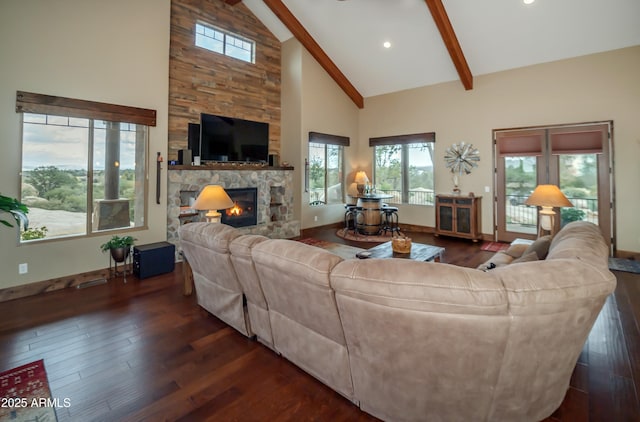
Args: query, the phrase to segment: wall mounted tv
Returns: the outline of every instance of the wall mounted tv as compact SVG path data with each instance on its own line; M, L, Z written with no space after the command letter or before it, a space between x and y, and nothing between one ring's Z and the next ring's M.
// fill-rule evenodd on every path
M200 128L200 155L202 161L235 162L266 162L268 158L269 136L269 127L268 123L257 122L235 118L226 117L202 113Z

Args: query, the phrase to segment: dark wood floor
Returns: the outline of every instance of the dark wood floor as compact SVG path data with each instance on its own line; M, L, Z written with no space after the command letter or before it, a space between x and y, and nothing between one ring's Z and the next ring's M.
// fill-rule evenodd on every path
M150 421L167 420L190 421L297 421L302 420L325 421L376 420L319 382L258 343L242 336L197 306L194 297L183 297L181 269L179 264L173 273L139 281L131 276L125 285L120 278L91 288L60 291L0 304L0 371L44 358L53 398L70 399L71 407L57 409L59 421ZM569 391L562 405L547 421L640 421L638 390L640 383L640 275L619 272L616 293L611 296L597 321L576 367ZM492 253L481 251L478 244L455 239L435 238L428 234L409 234L418 242L435 244L446 247L443 262L473 267L489 258ZM334 229L310 230L303 235L339 242ZM368 247L373 245L347 242L355 246Z

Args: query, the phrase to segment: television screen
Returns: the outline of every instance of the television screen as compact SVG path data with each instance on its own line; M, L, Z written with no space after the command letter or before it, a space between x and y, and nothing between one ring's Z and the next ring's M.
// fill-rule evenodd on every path
M202 161L228 161L261 162L268 160L269 131L268 123L257 122L202 113L200 128L200 155Z

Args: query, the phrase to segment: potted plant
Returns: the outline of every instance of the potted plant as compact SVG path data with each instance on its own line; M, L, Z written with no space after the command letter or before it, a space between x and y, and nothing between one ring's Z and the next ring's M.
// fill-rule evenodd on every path
M25 231L28 227L28 218L27 216L28 210L27 206L23 204L16 199L0 195L0 212L6 212L11 214L18 224L24 226ZM4 225L10 227L14 227L10 222L0 218L0 223Z
M130 253L131 247L134 243L135 239L131 236L123 236L113 235L111 239L105 243L100 247L103 252L110 251L112 258L117 262L124 262Z

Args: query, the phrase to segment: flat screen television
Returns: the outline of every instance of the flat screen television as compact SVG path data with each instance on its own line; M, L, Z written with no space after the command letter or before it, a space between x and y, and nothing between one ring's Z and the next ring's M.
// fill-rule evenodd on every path
M269 127L268 123L259 122L202 113L200 128L200 155L202 161L235 162L266 162L268 158L269 136Z

